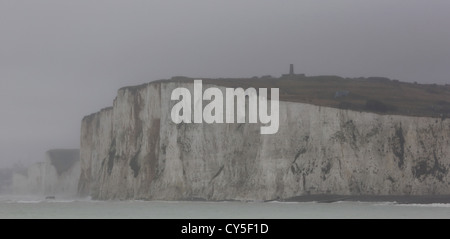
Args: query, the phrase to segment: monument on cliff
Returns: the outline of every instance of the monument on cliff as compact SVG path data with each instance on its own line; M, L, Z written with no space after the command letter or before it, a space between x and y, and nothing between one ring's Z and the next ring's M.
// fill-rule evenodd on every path
M282 77L297 78L295 79L300 78L306 77L305 76L305 74L295 74L294 69L294 64L290 64L289 74L283 74Z

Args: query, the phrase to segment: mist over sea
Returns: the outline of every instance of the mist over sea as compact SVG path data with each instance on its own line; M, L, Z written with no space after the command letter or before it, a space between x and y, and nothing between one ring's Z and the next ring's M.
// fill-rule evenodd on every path
M152 219L274 219L330 218L450 218L450 204L398 204L394 202L340 202L328 203L306 202L206 202L185 202L139 201L109 201L77 200L46 200L30 197L17 197L1 196L0 201L0 219L23 218L120 218L131 219L137 218Z

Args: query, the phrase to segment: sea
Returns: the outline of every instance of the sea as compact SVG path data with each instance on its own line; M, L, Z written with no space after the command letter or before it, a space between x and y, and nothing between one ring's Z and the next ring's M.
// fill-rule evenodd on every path
M84 199L43 200L39 198L25 197L0 196L0 219L7 219L367 219L412 219L427 218L431 219L440 218L450 219L450 204L446 203L416 204L404 204L393 202L374 202L340 201L330 203L314 202L211 202L185 201L99 201Z

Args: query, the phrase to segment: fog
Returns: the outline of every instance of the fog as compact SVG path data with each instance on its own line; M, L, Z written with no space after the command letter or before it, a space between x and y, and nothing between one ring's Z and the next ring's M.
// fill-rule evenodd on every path
M419 1L415 0L376 0L307 1L231 0L224 1L202 0L185 1L101 0L38 0L0 0L0 167L20 161L27 162L41 160L49 148L78 148L81 117L111 105L118 88L179 75L194 77L248 77L266 75L278 76L287 72L290 63L295 64L297 73L312 75L338 75L346 77L383 76L404 81L427 83L448 83L450 72L450 2L446 0Z

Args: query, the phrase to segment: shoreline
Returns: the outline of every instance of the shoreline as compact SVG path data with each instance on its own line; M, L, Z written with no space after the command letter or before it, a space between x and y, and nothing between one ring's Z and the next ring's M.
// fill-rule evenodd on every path
M290 198L283 200L278 200L281 202L311 202L324 203L347 202L392 202L398 204L425 204L446 203L450 203L450 195L304 195Z
M54 202L58 202L61 200L66 201L74 201L76 202L81 201L104 202L131 202L135 201L150 202L201 202L212 203L219 202L217 203L225 202L248 203L268 203L272 202L287 203L293 203L297 202L299 203L310 202L326 204L340 202L365 202L370 203L387 202L397 204L450 204L450 195L329 195L321 194L319 195L305 195L284 199L275 199L262 201L252 200L236 200L232 199L224 200L209 200L202 198L186 198L175 200L153 200L139 199L117 200L106 200L90 199L74 197L57 197L54 199L46 199L45 197L28 195L29 196L21 195L0 195L0 202L7 201L25 201Z

